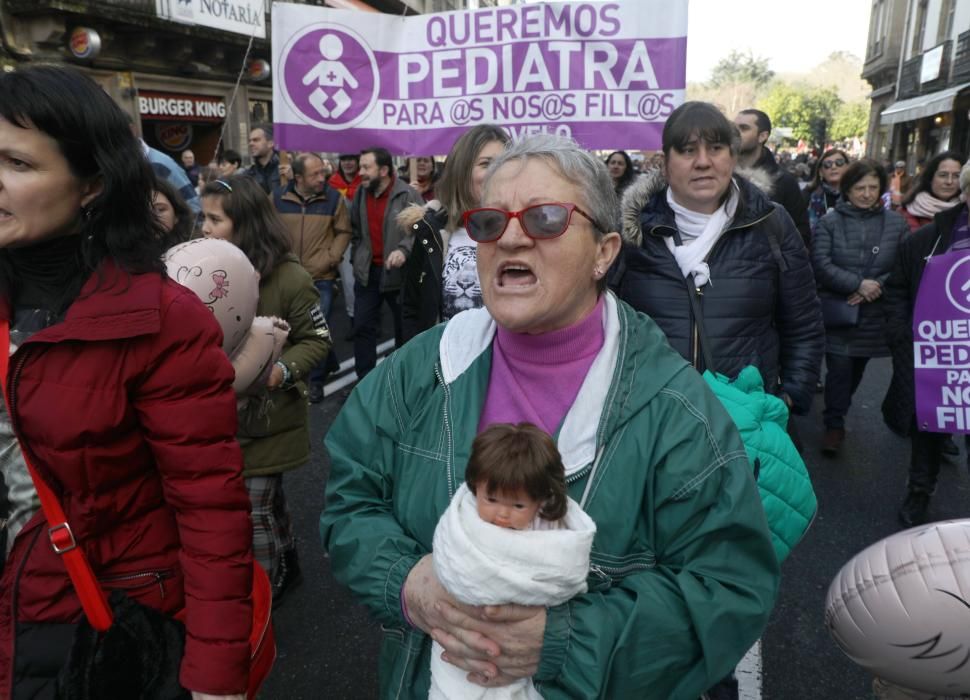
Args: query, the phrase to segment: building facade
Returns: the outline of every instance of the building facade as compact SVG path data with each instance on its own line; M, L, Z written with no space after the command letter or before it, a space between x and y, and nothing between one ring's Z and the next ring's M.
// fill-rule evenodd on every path
M233 148L248 158L247 139L253 125L272 122L271 0L0 0L0 70L10 71L26 63L64 63L74 65L94 78L129 115L146 142L177 159L184 149L193 149L197 163L206 164L215 158L218 150ZM496 0L310 0L306 3L367 12L385 12L400 15L492 6Z
M911 170L940 151L952 149L966 156L970 150L970 0L872 0L868 46L862 76L873 88L867 151L868 156L889 161L906 160Z

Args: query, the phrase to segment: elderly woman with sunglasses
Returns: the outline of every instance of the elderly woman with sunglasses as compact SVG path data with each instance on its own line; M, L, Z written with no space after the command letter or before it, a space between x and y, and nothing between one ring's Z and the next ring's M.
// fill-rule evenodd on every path
M470 681L489 689L529 676L543 698L696 698L728 672L762 631L775 598L779 575L754 481L733 423L698 375L669 346L655 324L605 291L605 274L620 249L615 193L605 165L567 139L537 134L514 144L492 162L483 185L483 207L464 213L467 234L478 242L477 262L485 306L459 314L411 340L356 387L326 438L332 463L321 530L334 575L366 605L385 629L380 665L381 697L428 698L431 638L444 647L444 659L467 672ZM554 608L502 605L474 608L452 599L437 580L432 549L433 529L462 480L474 436L493 423L531 421L556 438L566 468L569 491L598 525L586 593Z
M805 191L805 195L809 216L810 227L813 237L817 225L821 218L834 209L841 200L840 184L842 175L851 161L849 157L843 150L835 148L824 152L822 156L816 164L813 180Z

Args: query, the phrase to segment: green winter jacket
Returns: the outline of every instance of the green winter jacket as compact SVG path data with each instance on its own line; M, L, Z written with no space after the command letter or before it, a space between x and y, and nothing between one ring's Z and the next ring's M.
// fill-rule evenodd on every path
M778 562L784 561L806 532L816 514L817 502L806 466L787 432L788 408L781 399L765 392L761 374L756 367L749 365L742 370L733 382L724 376L706 371L703 376L736 424L743 441L758 484Z
M329 329L319 307L319 295L310 276L294 255L288 255L266 279L261 280L257 316L275 316L288 322L291 328L280 359L290 370L290 380L275 391L266 393L265 401L252 399L240 410L238 438L244 454L244 477L271 475L301 466L308 460L310 451L306 378L313 367L324 360L332 344Z
M762 632L776 596L779 572L757 491L740 438L729 416L701 379L669 346L656 324L608 294L604 316L605 342L559 432L558 443L571 493L598 525L592 550L588 592L548 611L541 662L533 680L540 693L549 700L582 698L692 700L727 675ZM428 698L431 639L404 621L398 600L409 570L431 550L434 527L461 482L487 389L495 324L484 308L465 312L415 338L377 367L351 394L326 438L332 464L320 529L334 576L357 596L380 622L385 633L380 656L381 698Z

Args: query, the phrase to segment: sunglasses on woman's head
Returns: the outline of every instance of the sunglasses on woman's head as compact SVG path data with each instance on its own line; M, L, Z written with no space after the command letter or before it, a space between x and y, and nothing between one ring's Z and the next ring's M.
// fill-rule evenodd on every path
M827 159L822 162L822 167L825 169L829 169L846 165L846 160L839 158L833 159Z
M555 238L563 234L570 227L572 212L577 212L596 226L595 222L590 215L574 204L557 202L537 204L515 212L497 208L479 208L466 211L463 215L463 222L469 236L478 243L493 242L501 238L512 219L518 219L522 230L531 238L538 240Z

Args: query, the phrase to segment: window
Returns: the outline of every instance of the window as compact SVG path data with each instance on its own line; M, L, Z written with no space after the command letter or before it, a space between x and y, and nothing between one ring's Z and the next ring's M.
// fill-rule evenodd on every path
M923 49L923 36L925 33L928 0L918 0L915 21L913 25L913 30L911 52L911 56L915 57L922 53Z
M881 55L883 51L886 28L887 0L875 0L872 5L870 19L870 32L868 44L868 58L875 58Z
M956 4L954 0L942 0L941 7L937 38L937 44L942 43L946 41L950 38L953 26Z

